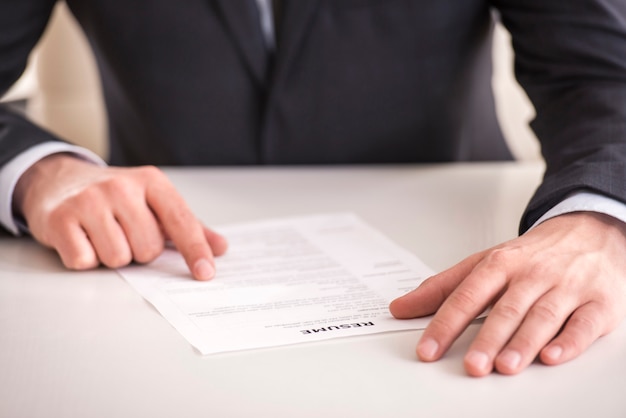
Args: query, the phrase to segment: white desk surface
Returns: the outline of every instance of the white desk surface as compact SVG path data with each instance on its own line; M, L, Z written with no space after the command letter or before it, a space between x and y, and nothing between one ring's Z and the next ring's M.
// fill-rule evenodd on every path
M27 239L1 238L0 243L0 418L42 417L291 417L626 417L626 322L615 332L595 343L582 357L556 368L535 364L515 378L495 374L479 379L467 377L462 368L462 357L479 325L472 325L441 362L427 364L416 361L413 348L421 332L411 331L201 357L162 317L114 272L103 269L85 272L66 272L54 254ZM473 252L515 236L518 218L541 176L542 165L505 163L361 168L315 168L173 169L166 170L201 219L212 224L324 212L353 211L439 271Z

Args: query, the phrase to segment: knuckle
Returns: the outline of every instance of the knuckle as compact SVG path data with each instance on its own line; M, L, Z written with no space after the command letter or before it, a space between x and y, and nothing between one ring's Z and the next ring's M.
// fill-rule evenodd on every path
M508 321L516 321L523 317L525 313L521 306L509 301L501 301L493 310L490 315L495 315L500 317Z
M585 348L585 344L578 338L572 335L564 335L562 334L559 339L560 343L566 351L577 354L582 352Z
M478 302L478 296L477 292L472 289L468 287L461 287L454 292L450 295L449 299L451 306L465 314L471 312Z
M428 329L435 334L440 335L444 335L448 336L452 335L456 335L457 331L452 325L450 321L435 315L432 319Z
M94 215L102 213L108 205L101 192L101 191L94 187L89 187L70 197L58 206L58 216L67 216L66 220L78 220L85 219L85 217L94 217Z
M500 247L492 250L485 258L486 262L489 264L498 266L503 265L508 265L512 261L517 260L521 257L520 253L521 249L517 247Z
M187 227L197 222L195 216L185 207L178 206L173 208L167 213L167 217L166 221L171 225L179 228L183 227Z
M82 190L67 200L67 204L75 205L82 210L89 209L95 207L99 207L101 202L103 198L101 188L101 184L100 183L87 187L83 188Z
M137 173L143 178L149 181L157 181L162 180L166 178L165 174L158 168L152 165L147 165L135 168L136 173Z
M562 320L559 307L554 304L549 302L540 301L532 308L529 314L539 319L540 321L548 323L554 323L558 321Z
M101 184L102 189L105 195L114 202L130 202L142 196L141 191L135 181L128 177L122 176L116 176L108 179Z
M473 346L477 348L482 352L491 353L495 355L498 348L502 346L503 344L508 338L504 337L500 331L494 329L488 330L484 327L474 341Z
M149 245L147 245L137 249L133 249L134 260L139 263L147 263L154 260L160 255L163 250L164 246L164 242L162 240Z
M600 327L596 320L587 315L576 315L571 317L568 321L568 327L578 335L598 335Z
M73 209L66 203L64 203L51 210L47 215L49 223L53 228L58 229L64 229L75 220L76 216Z
M132 260L132 256L130 253L130 251L116 250L113 254L102 260L103 264L110 268L117 268L125 266L129 264Z

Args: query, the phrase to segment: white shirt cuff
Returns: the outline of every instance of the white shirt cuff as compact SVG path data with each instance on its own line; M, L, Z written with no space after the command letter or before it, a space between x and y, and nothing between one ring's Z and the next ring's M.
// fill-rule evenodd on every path
M15 235L19 235L24 228L15 218L12 210L13 194L16 184L24 172L37 162L43 158L56 153L72 153L78 157L95 164L105 166L106 164L98 155L84 148L62 142L54 142L50 141L34 146L15 157L2 167L0 167L0 224Z
M542 216L529 230L532 229L541 223L547 220L560 215L568 213L583 211L602 213L613 217L623 222L626 222L626 204L611 198L598 194L590 192L575 192L567 198L556 205Z

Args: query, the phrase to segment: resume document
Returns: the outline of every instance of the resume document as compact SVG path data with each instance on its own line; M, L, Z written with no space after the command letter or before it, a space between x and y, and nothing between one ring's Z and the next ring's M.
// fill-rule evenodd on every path
M167 249L158 259L147 265L135 265L120 269L119 273L177 329L200 353L205 354L317 341L326 339L425 327L430 319L395 320L389 313L388 306L390 301L416 287L433 272L418 259L352 214L331 214L272 220L215 228L229 240L228 253L215 259L217 274L213 280L206 282L193 281L182 257L174 249Z

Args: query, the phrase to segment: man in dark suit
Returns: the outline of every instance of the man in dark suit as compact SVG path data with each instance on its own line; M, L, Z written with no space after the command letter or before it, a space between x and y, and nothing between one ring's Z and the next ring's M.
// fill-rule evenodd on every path
M490 86L490 43L494 8L513 35L518 77L538 110L533 126L542 143L547 169L545 179L523 215L520 238L472 256L390 305L397 318L437 313L417 347L419 358L428 361L439 359L476 314L495 301L492 312L465 357L468 373L481 377L494 369L511 375L524 369L538 355L546 364L559 364L577 356L596 339L617 326L626 315L626 227L621 217L626 199L626 4L621 0L570 0L566 2L539 0L284 0L274 27L268 0L191 0L182 4L165 0L67 0L87 35L99 64L110 123L110 161L112 165L401 163L497 159L511 158L497 126ZM80 269L151 261L162 251L165 235L177 245L195 278L205 280L214 276L213 256L226 250L224 239L199 223L162 173L153 167L126 168L108 167L84 161L88 154L66 145L8 109L0 109L0 184L16 185L5 208L4 226L15 231L20 218L39 242L56 249L67 268ZM9 87L23 70L27 56L46 25L54 0L5 0L0 6L0 92Z

